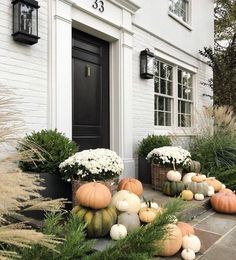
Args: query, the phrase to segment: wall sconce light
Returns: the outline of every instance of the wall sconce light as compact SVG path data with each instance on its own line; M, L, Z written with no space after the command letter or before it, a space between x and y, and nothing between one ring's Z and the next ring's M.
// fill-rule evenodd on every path
M140 77L144 79L152 79L154 75L154 53L150 52L149 49L146 49L140 52Z
M23 43L27 44L32 45L38 42L39 37L38 36L38 10L40 7L37 1L33 0L14 0L12 1L13 7L13 33L12 35L14 40Z

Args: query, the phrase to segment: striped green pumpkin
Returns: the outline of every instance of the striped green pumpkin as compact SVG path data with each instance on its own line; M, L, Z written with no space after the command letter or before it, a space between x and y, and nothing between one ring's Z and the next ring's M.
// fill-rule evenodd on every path
M163 187L163 189L162 190L165 195L172 196L179 196L181 192L185 189L185 186L183 182L181 181L176 182L172 181L165 181Z
M115 224L117 219L117 215L116 210L114 206L108 206L107 208L96 210L80 206L77 206L72 209L72 213L75 214L83 219L87 224L86 229L88 238L89 237L94 238L98 237L102 237L108 234L110 230L111 227Z

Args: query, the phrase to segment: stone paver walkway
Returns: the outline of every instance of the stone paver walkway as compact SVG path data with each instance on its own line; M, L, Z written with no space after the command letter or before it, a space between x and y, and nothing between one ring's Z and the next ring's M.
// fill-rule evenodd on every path
M187 218L194 227L196 235L200 238L201 242L201 249L196 258L198 260L236 260L236 214L232 215L222 214L217 213L210 208L209 198L202 202L198 201L190 201L192 209L187 210ZM160 192L152 190L150 186L146 185L145 188L144 196L150 199L152 198L161 205L168 201L168 197L164 195ZM176 255L171 257L164 257L158 259L173 260L181 260L180 252Z

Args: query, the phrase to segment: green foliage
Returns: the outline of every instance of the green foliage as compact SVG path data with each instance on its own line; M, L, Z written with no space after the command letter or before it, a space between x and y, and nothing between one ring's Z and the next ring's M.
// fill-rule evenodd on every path
M78 216L70 215L67 221L63 224L63 213L51 213L47 215L44 224L43 232L46 234L59 236L63 238L63 243L56 247L56 251L48 250L44 248L37 246L32 247L34 248L23 250L22 255L22 259L27 260L42 260L69 260L80 259L91 252L91 249L94 242L91 240L85 240L85 225Z
M90 260L111 260L109 259L115 260L138 259L152 259L154 255L158 253L161 248L155 247L153 243L156 240L164 240L167 236L167 224L174 222L174 218L169 216L177 215L185 208L185 204L182 200L178 199L171 199L165 206L164 213L159 216L153 223L143 226L138 229L133 231L127 237L112 244L106 249L104 251L93 254L83 259Z
M157 148L165 146L171 146L171 139L167 136L151 135L149 135L141 141L139 145L138 154L140 156L146 157L150 151L151 151L155 148Z
M208 81L208 83L203 83L203 85L209 85L213 89L214 97L214 104L219 105L229 105L233 106L236 112L236 0L215 0L215 32L214 51L213 46L205 48L199 53L209 59L209 65L213 71L213 78Z
M192 138L190 144L190 152L193 159L201 162L202 168L202 172L206 174L217 168L229 168L236 163L236 140L231 135L223 134L204 135L206 136L201 135Z
M91 260L130 260L136 259L143 260L153 259L151 258L162 248L158 248L152 243L156 240L163 240L167 238L167 224L173 223L174 219L173 216L177 216L178 219L180 219L181 212L187 207L184 201L180 199L171 199L164 207L164 211L153 223L143 226L132 232L124 239L111 243L111 245L102 252L94 252L92 248L94 241L86 240L85 235L85 224L81 222L81 219L76 216L70 215L67 221L63 225L63 219L64 217L62 213L53 213L47 214L43 231L46 234L59 236L63 239L63 243L57 246L55 251L48 250L39 246L35 246L30 249L28 248L21 251L22 259L27 260L72 260L76 259Z
M77 145L62 134L54 130L43 130L39 132L32 132L30 135L26 135L24 139L26 143L32 143L36 145L40 150L44 159L43 161L19 161L19 167L24 171L29 171L43 173L49 172L50 173L59 173L59 164L72 155L78 151ZM18 151L26 151L27 147L26 148L23 141L22 143L18 145Z
M232 190L236 190L236 163L234 166L226 170L224 169L213 170L210 174L210 175L215 177L219 180L227 186L225 187L232 189Z

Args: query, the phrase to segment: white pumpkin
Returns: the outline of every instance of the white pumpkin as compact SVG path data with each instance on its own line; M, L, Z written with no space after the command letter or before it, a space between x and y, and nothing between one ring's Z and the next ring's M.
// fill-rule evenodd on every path
M194 251L196 253L200 251L201 247L201 242L199 238L195 235L190 234L185 236L184 235L182 242L182 247L185 249L190 249Z
M147 202L142 202L141 204L141 208L146 208L147 207L154 208L158 209L159 208L158 204L154 202L150 202L150 206L149 207L149 202L145 203Z
M141 202L139 197L135 194L129 191L125 190L121 190L114 194L112 198L112 205L114 205L117 209L117 203L121 201L126 200L128 204L129 208L128 211L130 212L134 212L138 213L140 209L141 205Z
M191 182L193 181L191 180L193 176L196 176L197 174L198 173L191 172L189 173L188 173L184 175L182 181L185 183L183 184L187 184Z
M116 203L116 206L117 210L122 211L129 211L129 204L126 199L122 199L124 200L121 200Z
M208 189L208 191L207 196L211 197L212 196L215 194L214 189L214 187L213 186L209 186Z
M118 217L117 223L120 224L124 225L126 228L128 233L140 227L141 224L140 221L138 214L134 212L123 212L125 213L121 213Z
M184 249L181 253L181 257L185 260L194 260L196 257L195 252L193 250L189 249Z
M222 184L222 188L220 189L226 189L226 185L224 184Z
M196 193L194 196L195 200L201 201L204 200L204 195L199 193Z
M110 230L110 235L113 240L119 240L125 238L127 235L127 230L125 226L121 224L116 224L112 226Z
M180 172L172 170L168 171L166 176L169 181L173 181L177 182L181 180L182 176Z

